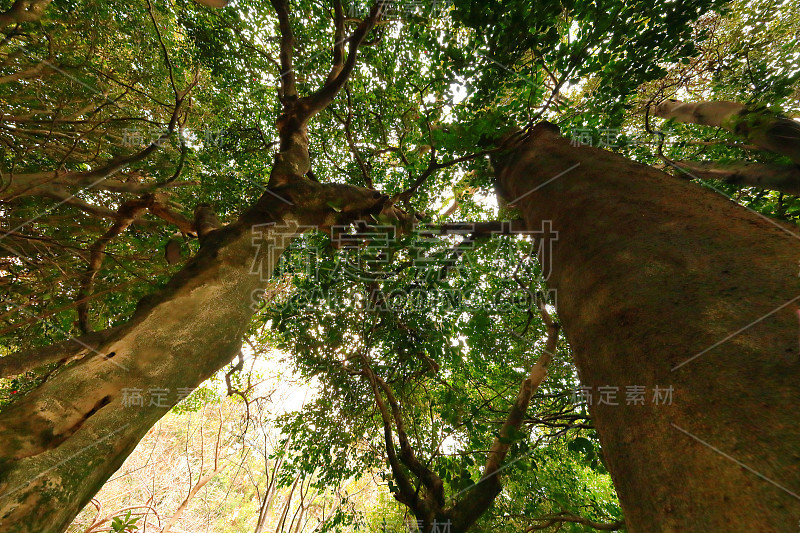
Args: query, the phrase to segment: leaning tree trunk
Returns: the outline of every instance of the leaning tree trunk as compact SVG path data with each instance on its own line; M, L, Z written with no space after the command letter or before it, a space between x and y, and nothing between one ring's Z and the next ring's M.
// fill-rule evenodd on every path
M281 147L270 173L267 192L234 224L214 231L209 217L195 222L201 242L200 252L160 293L141 301L132 319L107 336L100 336L94 355L72 365L0 414L0 530L4 533L60 533L120 465L151 426L177 402L177 392L192 390L233 358L239 349L253 312L253 295L263 288L284 248L302 229L314 227L330 233L332 226L379 216L406 224L410 217L390 201L389 197L371 189L342 184L321 184L304 177L310 172L307 122L329 105L346 83L356 63L358 48L381 17L385 5L377 1L349 37L344 38L344 16L338 3L334 65L323 87L302 99L297 93L292 62L294 41L288 0L271 0L279 21L281 37L281 91L282 114L277 121ZM157 404L126 408L126 391L160 389ZM210 6L218 0L202 1Z
M193 389L235 355L251 314L249 293L258 287L259 276L250 275L241 267L250 251L249 236L242 226L226 232L225 238L233 242L221 248L209 244L183 272L180 280L146 311L141 312L118 333L97 348L100 355L88 357L55 377L3 412L0 419L0 530L7 532L60 533L123 461L153 424L163 416L175 402L178 390ZM169 392L163 406L148 405L147 390L158 388ZM145 394L146 405L125 407L127 390Z
M177 402L180 391L192 390L237 355L254 309L254 299L266 283L284 247L306 227L325 227L383 205L387 198L376 191L352 186L296 180L289 185L271 189L238 222L207 234L198 255L159 293L141 301L131 321L117 329L93 352L0 413L0 530L4 533L55 533L62 532L120 465L148 430ZM145 395L154 388L164 392L153 405L147 396L143 406L126 406L135 390ZM340 207L334 210L329 206L335 201Z
M552 264L549 285L557 291L558 313L572 349L582 383L591 393L591 413L631 532L797 532L800 515L800 430L797 412L800 401L800 365L798 341L800 230L760 216L710 191L601 149L571 146L550 123L538 125L525 143L497 163L499 192L504 199L519 208L530 228L539 228L548 219L559 237L543 260ZM629 404L627 394L636 385L646 390L645 404ZM654 404L655 389L673 389L671 403L665 398Z

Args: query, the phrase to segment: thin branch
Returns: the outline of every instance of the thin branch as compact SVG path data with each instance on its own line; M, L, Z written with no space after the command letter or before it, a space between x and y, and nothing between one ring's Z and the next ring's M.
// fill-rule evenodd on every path
M306 104L306 112L304 117L306 121L310 118L324 109L328 105L344 86L356 64L358 48L364 41L369 32L373 29L380 19L388 4L383 0L378 0L371 9L368 16L361 22L347 40L349 43L348 54L339 72L323 85L318 91L304 99Z
M358 165L365 183L368 188L374 188L374 186L368 169L356 145L352 130L352 123L353 113L351 93L349 84L345 84L345 89L347 97L347 116L343 120L336 112L331 109L332 114L337 117L344 126L345 130L345 136L349 147Z
M297 98L296 82L296 77L293 65L293 55L295 42L289 15L289 4L288 0L271 0L271 3L275 9L278 17L280 34L281 34L280 53L281 75L281 93L280 97L282 101L292 100Z
M147 11L152 22L164 59L165 64L168 70L169 74L170 83L177 100L179 92L176 86L174 77L173 68L168 52L153 12L153 8L151 0L146 0L147 4Z
M141 212L147 209L153 199L139 199L126 202L120 207L116 221L109 230L98 239L90 248L91 254L87 270L82 277L80 288L77 295L78 307L77 305L79 327L84 333L88 333L92 330L89 321L89 301L87 297L91 294L95 278L101 267L105 254L105 249L112 239L124 232L133 222Z

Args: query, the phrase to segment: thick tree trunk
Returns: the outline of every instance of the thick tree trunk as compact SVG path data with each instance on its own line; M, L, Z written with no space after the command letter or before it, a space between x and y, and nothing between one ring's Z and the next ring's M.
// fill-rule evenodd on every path
M376 190L341 184L321 184L303 177L311 170L306 123L334 100L355 67L358 48L378 21L386 6L377 1L349 37L343 39L344 21L340 3L337 10L337 38L332 70L325 84L313 94L299 98L292 61L294 44L288 0L271 0L279 21L281 37L281 91L282 114L277 123L281 142L265 195L235 223L220 230L209 208L197 206L194 226L201 243L200 253L159 293L141 301L132 319L109 335L91 339L98 354L80 360L0 413L0 532L60 533L120 465L151 426L175 404L181 391L190 391L231 360L238 351L253 312L254 296L262 290L285 246L305 228L313 227L328 231L334 226L381 215L405 223L409 216ZM119 169L123 162L142 161L158 146L154 143L143 151L80 176L64 176L85 179L90 173L99 179ZM131 391L147 392L158 390L157 401L134 407L125 405ZM183 99L176 96L176 104L167 136L173 132ZM63 350L76 350L74 341L60 346L58 361L73 358ZM31 0L21 4L29 10L49 0ZM225 5L224 0L197 0L211 6ZM344 58L345 41L349 52Z
M552 250L550 286L557 290L558 314L573 350L582 383L592 392L591 413L601 438L604 454L622 503L629 530L635 533L674 532L797 532L800 515L800 430L796 419L800 396L800 367L798 333L800 230L759 216L710 191L603 150L571 146L551 124L539 124L521 147L497 163L499 192L504 199L521 210L529 227L540 228L543 220L550 220L559 237ZM647 393L643 405L628 404L627 387L642 386ZM656 388L673 388L672 401L652 402ZM602 386L617 390L616 399L601 395Z
M230 360L237 352L251 315L251 294L262 282L259 276L248 274L248 267L254 251L248 226L242 224L225 230L217 237L225 243L210 246L183 271L178 281L113 337L99 346L98 355L83 360L34 391L0 415L0 531L43 533L62 531L122 462L153 424L163 416L176 401L180 390L194 388ZM123 389L138 390L144 395L144 406L124 406L126 393ZM164 405L148 405L150 389L168 390ZM283 246L275 246L272 251L279 253Z
M304 180L270 191L236 223L205 235L200 251L163 291L141 301L133 318L97 346L97 355L87 356L0 413L0 530L4 533L61 533L119 466L153 424L175 404L181 391L192 390L233 358L239 349L253 312L254 297L262 289L285 247L305 226L326 227L382 205L387 197L368 189L336 184L325 185ZM144 395L144 406L124 406L134 389ZM147 391L161 389L164 396L153 405ZM328 205L335 199L342 207L335 210ZM257 223L261 238L252 230Z

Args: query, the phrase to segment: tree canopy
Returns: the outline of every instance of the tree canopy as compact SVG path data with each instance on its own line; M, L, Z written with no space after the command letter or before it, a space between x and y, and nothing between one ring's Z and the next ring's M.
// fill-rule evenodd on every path
M235 0L220 9L190 0L3 0L0 4L0 314L0 409L8 411L47 383L83 363L108 336L120 330L196 256L220 226L232 225L266 198L278 206L301 204L283 192L282 172L298 167L307 183L375 190L376 206L358 207L358 220L340 218L351 211L348 197L309 193L332 214L289 243L274 272L259 271L258 256L249 274L264 277L267 288L252 296L244 350L210 382L174 408L171 416L184 416L225 395L243 424L223 429L225 447L248 447L250 423L261 423L259 374L283 357L297 378L313 384L313 398L300 409L269 419L280 430L255 470L281 458L273 474L285 490L306 482L321 494L368 477L397 499L343 507L335 520L298 521L296 531L379 530L411 520L430 531L444 521L459 531L586 531L623 529L626 524L558 317L558 294L548 289L547 248L560 228L522 228L515 204L496 199L496 170L515 140L546 119L578 146L592 144L711 188L786 228L800 221L799 127L800 99L800 4L793 0L662 2L595 0L378 1ZM662 390L606 390L606 400L630 405L671 401ZM708 104L704 113L675 111L681 102ZM244 521L224 531L251 531L256 522ZM269 254L254 224L252 245ZM719 102L735 102L733 111L719 112ZM294 527L282 518L278 532Z

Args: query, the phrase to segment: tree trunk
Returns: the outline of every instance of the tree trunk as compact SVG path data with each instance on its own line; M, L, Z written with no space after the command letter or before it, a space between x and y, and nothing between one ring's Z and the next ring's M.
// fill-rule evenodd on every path
M183 279L160 296L160 301L147 311L139 314L119 333L98 348L99 355L83 360L34 391L0 415L0 531L46 533L63 531L73 518L124 460L144 435L176 402L178 389L193 389L229 361L237 352L251 315L251 293L262 284L259 275L249 275L245 266L252 253L251 236L243 225L225 231L226 246L210 248L182 271ZM140 390L145 397L145 406L124 406L126 393L123 389ZM146 391L157 388L168 391L165 404L151 406Z
M386 197L372 190L339 184L320 184L305 180L270 190L238 222L204 236L199 254L171 280L164 290L141 301L133 318L98 345L96 355L87 356L0 413L0 531L7 533L46 533L63 531L106 481L114 473L148 430L177 402L180 391L192 390L236 356L253 313L254 296L264 287L284 248L306 226L327 227L384 204ZM124 406L133 389L145 395L144 406ZM166 392L154 405L148 391L156 389ZM341 207L334 210L328 204L335 199Z
M592 393L590 410L631 532L797 532L800 518L800 435L796 415L800 399L800 365L798 341L800 230L760 216L708 190L604 150L572 146L548 123L538 125L524 144L496 162L499 196L520 209L529 228L540 228L547 219L559 234L550 254L544 246L543 262L552 264L548 284L557 291L558 314L573 351L582 384ZM644 405L628 404L628 387L643 386L646 393ZM652 402L656 389L673 389L671 401ZM615 400L603 393L601 387L617 388Z

